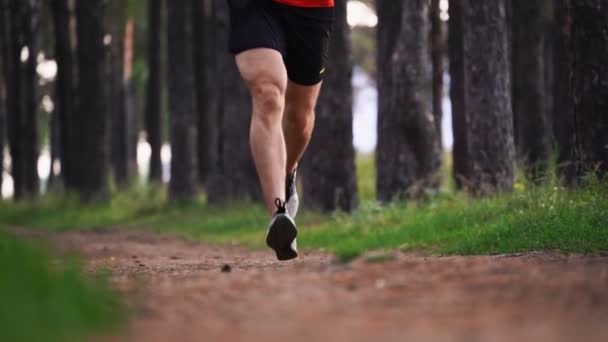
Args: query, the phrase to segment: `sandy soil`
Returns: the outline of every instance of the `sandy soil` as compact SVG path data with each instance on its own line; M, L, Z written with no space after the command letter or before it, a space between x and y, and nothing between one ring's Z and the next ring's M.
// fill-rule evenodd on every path
M133 318L126 336L109 338L121 341L447 341L608 341L608 255L568 256L555 253L539 253L505 256L463 257L430 257L398 253L389 261L374 264L364 258L346 265L335 263L329 255L309 252L295 262L277 263L270 252L253 252L234 247L216 247L148 233L101 230L96 232L63 234L56 237L57 243L64 248L78 250L87 257L91 269L110 268L115 284L125 294L133 309Z

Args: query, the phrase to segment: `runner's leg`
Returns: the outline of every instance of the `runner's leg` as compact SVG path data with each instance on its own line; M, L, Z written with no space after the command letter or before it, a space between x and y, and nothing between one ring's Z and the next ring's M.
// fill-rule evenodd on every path
M242 52L236 55L236 62L242 77L250 91L252 98L253 110L250 129L250 144L253 157L263 191L264 201L271 217L276 210L275 198L285 199L286 146L282 128L282 120L285 103L285 93L287 85L287 75L281 54L275 50L263 48L258 48Z
M315 108L321 86L321 82L315 85L309 86L300 85L290 81L289 80L287 88L285 100L285 115L283 119L283 127L287 152L286 175L296 169L297 165L308 145L313 132L315 117Z

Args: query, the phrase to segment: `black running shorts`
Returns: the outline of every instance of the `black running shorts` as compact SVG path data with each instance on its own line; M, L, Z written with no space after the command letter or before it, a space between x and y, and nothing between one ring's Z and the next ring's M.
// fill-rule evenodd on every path
M328 55L330 34L332 30L334 15L334 8L305 8L289 6L277 3L271 0L228 0L230 11L231 26L230 41L230 51L234 54L256 48L269 48L278 51L283 57L289 79L293 82L302 85L314 85L322 81Z

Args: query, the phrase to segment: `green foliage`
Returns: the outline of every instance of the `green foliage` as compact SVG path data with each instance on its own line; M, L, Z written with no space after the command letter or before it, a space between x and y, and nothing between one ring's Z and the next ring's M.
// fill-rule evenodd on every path
M558 187L548 187L533 188L485 199L473 199L463 194L445 195L423 204L394 204L384 208L369 204L351 217L340 215L334 218L333 226L324 225L304 235L301 244L306 246L329 247L343 258L350 258L368 250L380 250L398 248L403 250L422 249L432 253L447 254L491 254L546 250L581 253L608 250L608 192L604 184L588 184L572 192Z
M375 80L377 76L377 70L375 57L376 45L376 32L374 28L360 27L356 27L351 30L352 53L355 64L361 67L371 78Z
M357 183L360 201L364 203L374 201L376 197L376 172L374 156L373 154L358 154L356 159L357 175Z
M608 250L608 185L592 177L574 191L562 188L553 180L538 186L517 182L515 192L483 199L472 198L465 194L443 191L438 195L421 203L409 202L381 206L373 201L373 175L366 165L370 159L359 159L360 173L360 187L363 200L360 209L350 215L342 213L323 215L304 210L298 220L300 228L299 245L309 249L322 249L334 252L342 259L346 260L371 250L387 251L392 249L421 250L434 254L488 254L548 250L583 253ZM214 243L237 243L254 248L262 248L267 221L265 209L250 203L241 203L222 208L207 207L203 200L178 206L166 204L162 191L139 189L116 195L108 205L82 206L75 202L47 199L35 204L25 205L4 204L0 206L0 221L22 226L58 229L88 229L101 226L148 229L157 232L165 232Z
M124 316L124 308L110 288L106 278L100 276L86 277L81 272L82 266L73 259L63 258L61 263L51 259L43 247L36 246L31 243L25 243L10 235L0 229L0 304L0 341L56 341L79 340L88 335L102 332L119 327L118 323Z
M407 202L381 206L375 202L375 176L373 156L358 156L357 163L361 207L351 215L340 213L325 215L303 210L298 218L300 227L299 244L308 248L323 249L334 252L342 259L348 259L370 250L413 249L442 254L478 254L520 252L536 250L557 250L565 252L588 252L608 250L608 184L591 176L577 188L570 190L560 186L555 173L549 173L542 185L536 185L519 180L513 192L482 199L451 191L449 167L444 170L444 186L438 195L421 202ZM251 203L238 203L222 208L207 206L202 198L195 202L178 205L168 205L162 189L134 186L129 192L116 194L109 203L84 206L73 200L59 200L53 194L33 204L0 204L0 221L19 226L47 228L57 230L105 227L139 228L185 236L193 239L216 243L236 243L255 248L262 248L267 220L265 210L259 206ZM449 157L444 165L450 165Z

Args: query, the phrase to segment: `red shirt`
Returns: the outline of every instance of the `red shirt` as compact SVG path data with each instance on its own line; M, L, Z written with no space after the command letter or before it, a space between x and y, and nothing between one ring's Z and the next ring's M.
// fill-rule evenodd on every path
M273 0L276 2L287 5L297 7L334 7L334 0Z

